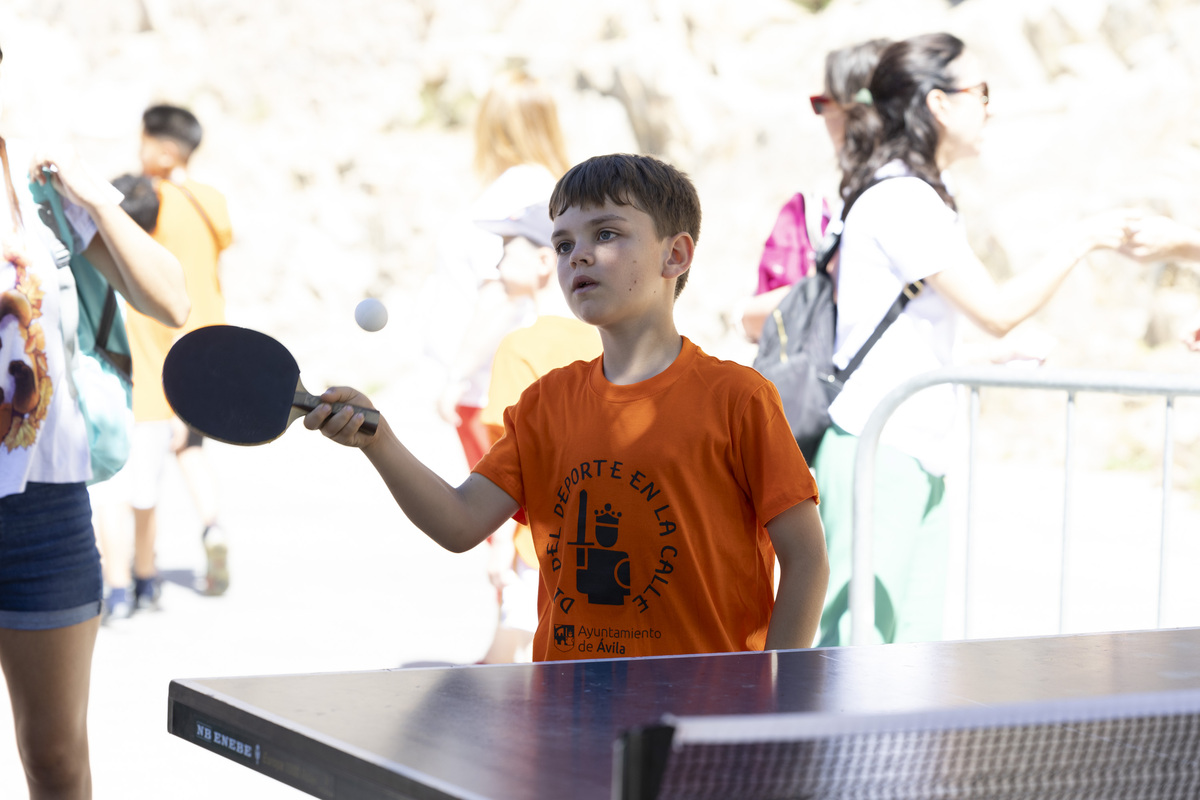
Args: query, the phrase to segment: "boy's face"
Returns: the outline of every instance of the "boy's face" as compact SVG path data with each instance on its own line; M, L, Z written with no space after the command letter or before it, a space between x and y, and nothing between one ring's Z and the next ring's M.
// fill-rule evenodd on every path
M504 247L504 254L498 265L499 278L509 297L533 296L546 285L554 269L554 255L549 247L540 247L522 236L507 238Z
M187 163L181 158L181 151L178 144L168 139L150 136L143 134L139 153L142 166L143 174L150 177L165 179L169 178L172 170Z
M583 208L572 206L555 219L552 246L556 254L559 284L572 311L581 320L603 328L629 322L650 321L655 314L670 315L673 304L674 279L690 266L692 251L691 237L684 233L660 239L650 215L630 205L621 205L609 200L603 206Z

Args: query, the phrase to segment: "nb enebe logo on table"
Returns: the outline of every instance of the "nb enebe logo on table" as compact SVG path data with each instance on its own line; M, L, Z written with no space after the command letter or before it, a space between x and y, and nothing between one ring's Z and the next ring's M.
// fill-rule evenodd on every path
M261 749L259 745L246 742L216 729L211 725L201 720L196 720L194 734L196 738L218 748L225 750L258 764L261 759Z

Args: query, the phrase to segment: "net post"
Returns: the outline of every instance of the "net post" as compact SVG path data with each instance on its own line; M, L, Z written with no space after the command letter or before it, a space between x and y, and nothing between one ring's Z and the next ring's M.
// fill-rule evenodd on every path
M1166 548L1166 535L1169 528L1171 490L1172 486L1174 399L1174 395L1167 395L1164 416L1164 435L1162 473L1162 504L1158 546L1159 550L1157 607L1156 616L1156 627L1160 628L1164 626Z
M660 724L631 728L613 743L613 774L611 800L654 800L658 795L670 752L675 726L666 722Z
M965 505L964 560L963 580L964 584L963 604L962 639L969 638L972 591L971 570L972 514L974 502L975 476L977 457L977 435L980 410L980 393L978 384L970 384L968 435L968 450Z
M1064 481L1061 540L1060 589L1060 601L1058 627L1057 633L1062 634L1065 628L1067 581L1069 553L1070 510L1073 463L1073 433L1076 391L1070 389L1067 394L1067 402L1065 428Z
M870 644L874 627L875 585L873 565L873 509L874 472L879 433L873 431L874 435L868 435L864 430L864 436L860 437L856 447L854 480L852 488L852 526L849 606L851 618L850 640L853 645Z

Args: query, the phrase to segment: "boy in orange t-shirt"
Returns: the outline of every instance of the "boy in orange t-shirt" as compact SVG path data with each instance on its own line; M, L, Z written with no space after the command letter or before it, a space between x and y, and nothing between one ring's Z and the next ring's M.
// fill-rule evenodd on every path
M691 266L700 224L699 200L684 174L650 156L598 156L575 166L558 182L550 203L559 284L574 315L600 329L603 356L552 371L530 386L505 414L505 433L458 488L446 483L405 449L384 420L372 437L360 432L362 416L346 408L331 416L329 402L370 403L348 387L329 389L304 424L367 454L409 519L445 548L461 553L477 545L519 509L530 522L540 567L539 622L534 641L534 660L659 655L808 647L815 636L829 575L814 481L789 430L775 386L749 368L710 357L676 331L672 310ZM774 557L781 567L778 593L774 591Z
M129 462L111 485L99 490L99 507L128 503L133 513L134 535L131 577L126 544L99 524L107 586L106 618L126 616L138 608L156 608L161 585L156 566L159 497L168 457L176 458L199 515L206 562L203 588L206 594L221 595L228 586L226 535L220 526L217 481L198 434L187 430L175 417L162 389L162 366L167 353L180 336L199 327L225 323L225 303L218 272L220 255L232 242L231 224L225 198L217 189L190 178L187 171L193 152L199 147L204 131L193 113L176 105L154 105L144 111L140 155L143 176L152 185L154 195L146 219L139 220L157 241L178 258L184 270L191 312L181 329L168 328L128 305L126 323L134 370L132 403L135 425ZM132 579L132 598L128 591Z

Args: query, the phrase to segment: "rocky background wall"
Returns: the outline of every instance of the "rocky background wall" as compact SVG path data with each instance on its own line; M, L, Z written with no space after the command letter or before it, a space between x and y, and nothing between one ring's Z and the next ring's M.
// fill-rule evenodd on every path
M712 352L747 362L754 354L732 325L733 304L753 290L756 261L780 205L795 191L832 194L838 181L824 127L808 108L807 95L819 91L825 51L868 38L950 30L982 56L994 98L984 155L956 175L961 207L978 250L998 278L1031 267L1067 222L1116 206L1143 205L1200 226L1200 2L1191 0L611 0L599 4L557 0L103 0L6 0L0 12L6 135L69 139L107 176L134 170L141 110L155 100L189 105L206 125L206 140L194 161L193 175L224 190L230 201L237 241L222 264L232 321L275 333L299 354L309 386L348 381L372 391L429 376L420 370L423 283L435 267L438 227L478 190L470 170L472 113L496 69L519 64L549 82L556 94L572 160L618 150L658 153L693 175L705 209L704 231L691 281L678 306L682 330ZM1200 305L1200 281L1191 265L1146 266L1098 254L1022 332L1056 340L1047 365L1193 372L1200 363L1177 343L1176 330ZM1116 445L1093 458L1123 465L1153 461L1161 413L1140 401L1113 399L1088 426L1117 429ZM985 400L997 444L1010 449L1037 448L1010 435L1047 406L1045 397L998 394ZM366 295L384 299L393 321L381 334L367 335L353 326L353 306ZM1195 413L1180 415L1185 445L1200 436ZM1187 446L1179 448L1185 476L1200 473Z

